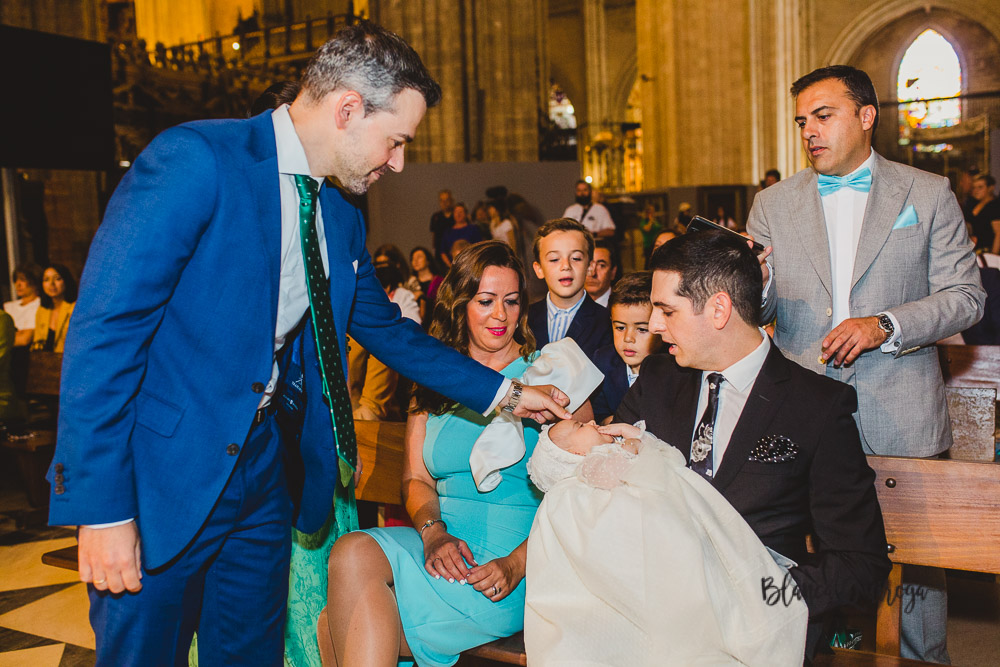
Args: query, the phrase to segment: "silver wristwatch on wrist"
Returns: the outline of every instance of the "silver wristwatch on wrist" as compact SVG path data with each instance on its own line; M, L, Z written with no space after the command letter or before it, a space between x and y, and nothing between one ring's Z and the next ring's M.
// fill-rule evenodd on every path
M523 384L516 380L512 380L512 391L507 403L502 409L504 412L512 413L519 403L523 389Z
M886 334L884 340L887 341L894 335L894 326L890 317L886 314L877 315L878 319L878 327Z

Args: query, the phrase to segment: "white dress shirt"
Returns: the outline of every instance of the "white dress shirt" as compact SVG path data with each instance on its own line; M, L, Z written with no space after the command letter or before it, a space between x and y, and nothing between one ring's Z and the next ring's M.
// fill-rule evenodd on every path
M713 471L718 471L730 439L742 413L752 388L767 356L771 345L769 336L761 329L762 341L752 352L724 370L706 370L702 373L701 386L696 414L694 430L697 429L707 404L709 391L707 378L710 372L720 372L725 379L720 388L718 409L714 430L714 441L712 449L713 463ZM691 439L695 438L693 430Z
M593 203L587 210L584 216L584 207L578 203L574 203L567 207L564 212L563 217L570 218L579 222L593 234L597 234L603 230L615 230L615 225L606 207L599 203Z
M306 282L299 227L299 195L294 175L311 175L305 151L298 137L285 104L275 110L272 115L277 151L281 221L281 252L277 317L274 341L274 354L285 344L287 335L298 326L309 307L309 297ZM317 196L315 222L325 274L329 276L329 267L323 222L319 200ZM263 394L259 407L266 405L274 394L279 372L276 360L272 368L272 374ZM317 183L321 188L324 180L316 178Z
M595 302L604 307L607 308L609 307L609 303L611 288L609 287L604 293L597 297L592 297Z
M842 187L835 192L821 198L830 249L832 290L832 329L850 317L867 317L867 313L851 314L850 309L850 295L853 284L854 263L870 192L861 192L848 187ZM880 349L887 353L895 352L900 346L900 329L898 321L891 313L886 312L890 319L894 327L894 335L882 344ZM867 167L871 171L873 182L875 177L875 155L873 150L869 156L850 176Z
M833 295L832 314L832 327L853 316L850 312L850 299L855 259L865 211L869 197L869 192L861 192L848 187L842 187L835 192L821 197L830 252ZM869 156L852 174L865 168L873 172L875 160L873 151Z

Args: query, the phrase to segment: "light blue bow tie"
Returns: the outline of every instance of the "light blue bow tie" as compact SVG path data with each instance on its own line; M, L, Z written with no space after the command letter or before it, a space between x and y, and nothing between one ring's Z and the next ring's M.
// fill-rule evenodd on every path
M833 194L845 186L857 191L866 193L870 191L872 182L871 170L867 167L852 174L842 177L826 175L818 175L818 190L821 197Z

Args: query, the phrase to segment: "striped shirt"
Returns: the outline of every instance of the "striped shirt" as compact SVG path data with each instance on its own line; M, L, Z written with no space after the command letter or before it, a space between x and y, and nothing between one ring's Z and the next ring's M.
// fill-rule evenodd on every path
M566 337L569 328L577 312L580 308L585 298L589 298L585 290L581 290L581 297L576 304L567 309L561 309L554 305L551 299L551 293L546 294L547 318L547 325L549 342L554 342Z

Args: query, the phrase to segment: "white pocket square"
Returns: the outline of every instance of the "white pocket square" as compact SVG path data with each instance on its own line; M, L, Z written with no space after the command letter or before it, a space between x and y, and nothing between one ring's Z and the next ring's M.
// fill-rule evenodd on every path
M908 205L897 218L893 226L893 230L910 227L918 224L917 214L913 205Z
M358 267L358 260L354 260L352 263L353 267L355 273L357 273Z

